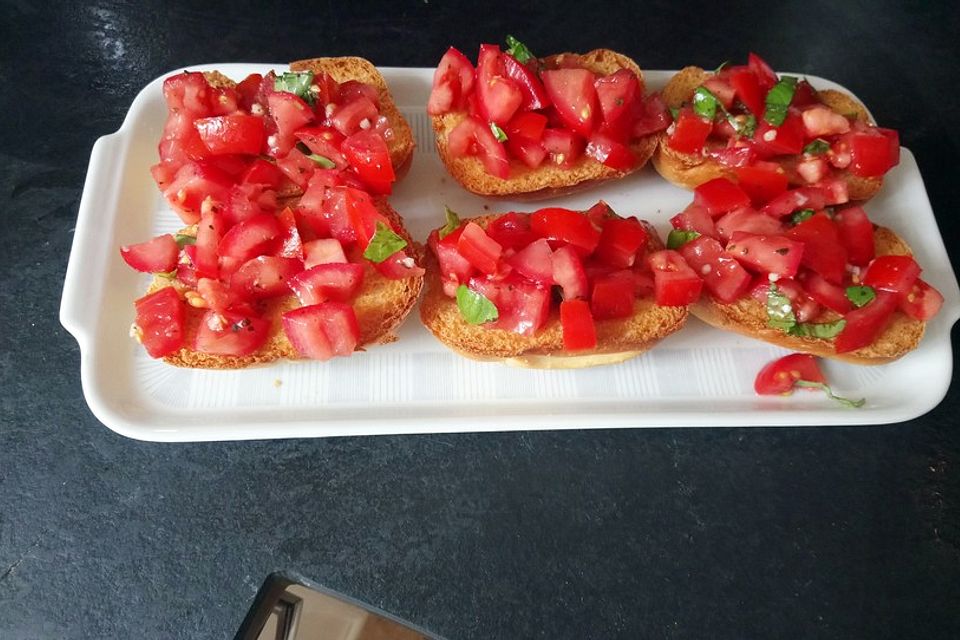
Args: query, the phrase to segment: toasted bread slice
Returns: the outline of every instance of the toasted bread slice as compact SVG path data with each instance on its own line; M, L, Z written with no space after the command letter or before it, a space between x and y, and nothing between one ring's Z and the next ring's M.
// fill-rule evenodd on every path
M713 326L772 343L788 349L862 365L884 364L896 360L917 347L924 333L926 323L911 318L899 311L895 312L891 323L874 343L852 352L836 354L832 340L792 336L769 326L765 305L749 296L729 304L718 303L705 295L691 307L691 314ZM877 226L874 230L876 255L912 255L910 248L896 233L887 228ZM833 322L841 317L828 309L812 322Z
M448 136L467 115L464 110L431 117L439 154L449 173L466 189L479 195L529 200L544 199L582 190L600 182L621 178L642 168L654 153L659 135L653 134L635 141L629 146L638 161L629 171L619 171L606 166L584 155L571 167L565 168L545 163L533 170L514 158L510 163L510 177L505 180L485 172L481 159L474 157L453 158L448 149ZM543 66L548 69L573 64L599 74L608 75L620 69L629 69L638 76L642 93L645 85L642 71L636 63L626 56L607 49L597 49L585 54L562 53L542 59Z
M659 307L650 298L636 301L633 315L628 318L596 321L597 347L586 351L569 352L564 349L559 313L554 304L546 324L533 336L525 336L509 331L470 324L463 319L455 300L444 294L437 260L431 251L425 251L426 291L420 306L420 316L425 326L448 348L468 358L484 361L497 361L516 366L535 368L578 368L618 363L641 354L684 325L688 316L687 307ZM649 233L648 252L664 248L654 229L646 224ZM484 228L498 216L494 213L469 219L463 218L462 223L471 220Z
M392 342L396 339L394 332L408 315L419 297L423 281L423 277L412 277L399 280L387 279L368 263L364 262L365 269L362 289L352 303L360 329L360 339L357 350L362 350L365 346ZM285 359L295 360L301 358L284 333L280 320L282 313L301 306L294 295L265 300L263 317L271 322L270 334L264 345L255 353L245 356L223 356L197 352L187 346L163 359L168 363L181 367L215 369L238 369ZM421 262L422 249L413 242L400 217L384 199L377 199L377 209L390 220L392 226L408 243L407 250L417 262ZM206 310L187 305L185 345L194 345L198 325ZM156 276L147 292L150 293L164 287L175 286L184 297L188 292L188 288L178 281Z
M652 158L652 163L660 174L669 181L683 188L692 189L701 184L718 177L736 178L732 170L713 159L702 155L682 153L673 149L666 144L666 135L661 133L661 140ZM690 103L695 89L714 74L701 68L691 66L681 70L669 81L661 95L669 108L679 108L685 103ZM872 123L866 108L851 96L840 91L830 89L818 91L820 101L835 111L848 116L855 116L857 120ZM850 200L859 201L867 200L877 193L883 184L883 177L865 178L856 176L845 170L837 174L847 182ZM803 184L791 169L790 160L782 162L790 180Z

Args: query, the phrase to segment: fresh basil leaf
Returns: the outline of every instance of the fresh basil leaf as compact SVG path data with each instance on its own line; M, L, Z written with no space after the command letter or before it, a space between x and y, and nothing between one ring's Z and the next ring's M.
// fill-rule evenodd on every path
M684 230L674 229L669 232L667 240L667 249L676 249L695 239L701 235L699 232L691 230Z
M274 90L277 91L292 93L305 100L310 104L313 104L313 96L310 90L314 77L312 72L308 71L304 72L285 72L275 78L274 86Z
M336 167L336 164L330 159L324 156L317 154L312 153L307 155L307 157L325 169L332 169Z
M771 125L778 126L782 125L785 119L796 88L797 78L790 76L785 76L767 93L765 104L764 120Z
M805 209L798 211L791 216L791 221L794 226L812 217L815 213L813 209Z
M179 248L183 249L182 248L187 245L192 245L196 243L196 237L190 235L177 233L173 236Z
M768 292L766 307L768 318L768 326L788 332L797 324L796 317L793 311L790 299L785 295L780 293L779 289L775 284L771 283Z
M753 114L749 114L744 118L740 119L734 118L731 121L738 135L748 138L752 138L756 130L757 124L756 118Z
M730 64L729 60L723 62L715 69L713 73L716 74L720 73L722 70Z
M481 294L470 289L465 285L460 284L456 291L456 300L458 308L462 316L468 323L478 325L497 320L499 316L496 306L487 298Z
M378 263L382 262L395 253L403 249L407 246L407 242L387 225L378 221L376 224L376 230L368 245L363 253L363 257L373 262Z
M673 120L675 121L679 118L680 110L679 108L675 107L669 107L669 110L671 114Z
M713 93L704 86L700 86L695 90L693 98L693 110L699 116L712 121L715 117L719 101Z
M521 42L511 35L508 34L505 39L506 40L507 48L506 53L513 57L522 64L526 63L531 59L535 58L531 51Z
M500 142L504 142L508 139L507 135L502 128L501 128L494 122L490 122L490 127L491 131L496 139Z
M803 154L816 155L821 155L827 153L830 149L830 144L826 141L820 138L817 138L806 145L803 149Z
M846 320L841 319L834 322L826 323L800 323L791 328L788 333L793 336L826 339L831 339L835 337L842 331L846 324Z
M439 238L441 239L453 232L460 226L460 221L457 213L448 207L445 207L446 223L443 227L439 229L438 234Z
M847 299L851 301L855 306L859 308L864 306L873 300L876 296L876 292L872 287L864 285L856 286L847 287L845 293Z
M804 388L819 389L825 392L829 398L836 401L849 408L861 408L865 403L866 399L854 400L835 395L827 384L820 382L815 382L803 380L797 380L794 384L798 387Z

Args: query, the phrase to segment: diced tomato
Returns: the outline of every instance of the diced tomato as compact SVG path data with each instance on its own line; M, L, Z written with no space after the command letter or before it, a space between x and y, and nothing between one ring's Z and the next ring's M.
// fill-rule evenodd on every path
M351 263L325 263L310 268L300 272L289 280L289 287L304 306L313 305L331 300L339 302L349 302L356 296L362 286L364 277L364 268L361 264Z
M552 251L547 240L540 239L533 242L507 259L508 263L519 273L531 281L544 286L550 286L554 284L552 274L553 269L552 262Z
M942 294L936 289L918 277L909 291L904 292L899 295L899 309L912 318L923 321L927 321L933 318L939 311L944 301Z
M508 138L507 143L507 147L512 155L530 168L536 168L540 166L547 157L547 152L543 145L538 142L528 140L521 138Z
M844 287L831 283L814 271L804 269L798 276L798 280L806 293L820 304L840 314L845 314L854 307L848 298Z
M795 353L783 357L768 364L762 368L755 380L754 387L757 394L764 395L779 395L791 393L797 381L805 381L819 383L825 383L826 380L813 355Z
M342 145L343 152L348 162L357 172L361 180L376 194L390 194L392 190L391 185L396 179L388 147L382 137L371 131L360 131L347 138Z
M205 313L199 321L195 338L194 350L206 354L230 356L245 356L256 352L265 342L269 334L270 321L252 314L227 311L220 313L210 310Z
M275 242L282 237L282 230L275 216L265 214L261 214L243 221L230 228L223 237L219 244L218 252L222 259L226 258L233 259L237 267L254 257L264 254L271 253Z
M679 152L691 154L699 153L702 149L713 128L712 123L697 115L689 108L681 108L679 115L673 125L673 132L668 135L667 141L670 147Z
M402 250L394 253L383 261L370 263L378 273L386 278L394 280L399 280L412 277L417 277L422 276L426 271L416 263L413 258L406 253L407 252Z
M339 85L339 100L345 104L361 97L365 98L371 102L379 109L380 96L379 91L376 86L357 80L348 80Z
M515 81L521 92L523 97L519 107L520 111L530 111L544 109L550 106L551 102L543 85L534 72L526 65L520 63L510 55L504 54L502 59L505 75Z
M504 179L508 178L510 173L509 162L504 146L495 138L490 128L473 116L468 116L461 121L451 132L448 138L448 149L451 155L456 158L468 156L479 156L488 174Z
M179 248L173 236L169 234L164 234L145 242L122 246L120 250L122 257L127 264L137 271L149 273L163 273L172 272L176 267L179 254Z
M258 154L263 146L265 137L263 119L256 116L241 114L234 114L198 119L194 124L205 146L214 154L241 154L254 155Z
M185 305L174 287L165 287L135 300L137 336L149 355L154 358L160 358L179 350L184 345L185 331Z
M501 245L487 235L483 228L473 222L468 222L464 227L458 239L457 248L460 254L464 257L477 269L487 274L492 274L496 272L502 251Z
M739 67L731 70L729 77L736 94L751 113L759 120L763 116L765 109L764 92L761 88L759 81L753 70L748 67Z
M564 129L546 128L543 134L542 144L554 164L566 168L573 166L583 153L585 144L584 139L571 131Z
M165 79L163 85L163 93L168 107L171 111L186 110L195 118L210 115L211 111L210 98L213 90L201 72L184 72Z
M594 318L598 320L603 320L629 317L633 314L635 299L635 285L632 271L622 270L598 276L593 279L590 301L590 309Z
M205 162L184 164L164 192L164 196L185 224L195 224L199 221L204 202L208 197L212 203L222 203L226 201L232 180L227 174Z
M466 97L473 88L475 70L469 60L457 49L450 47L441 59L433 78L433 84L427 107L428 113L432 115L441 115L450 111L461 109L466 105Z
M261 74L250 74L237 85L236 89L239 96L239 107L245 111L250 112L254 104L258 103L258 96L263 77Z
M821 275L828 281L836 285L843 284L846 274L847 256L836 225L826 214L819 213L799 223L785 232L785 236L803 244L804 247L801 264Z
M472 290L482 294L496 306L499 316L493 327L527 336L534 335L544 324L549 316L550 304L550 290L535 284L517 276L512 275L501 281L495 281L484 278L474 277L470 279L467 286Z
M310 241L303 244L304 268L309 269L320 264L339 263L346 263L347 259L340 241L334 238L324 238Z
M778 82L778 76L769 64L759 56L751 52L748 56L748 66L755 74L761 87L765 93Z
M261 158L256 158L249 166L245 172L240 178L240 182L246 184L257 184L264 185L276 190L279 189L286 179L284 174L276 165Z
M658 93L648 95L642 103L642 109L636 110L632 133L634 137L638 138L650 135L667 129L672 121L672 117L662 98Z
M756 152L752 146L728 146L725 147L715 148L709 148L704 150L706 156L727 167L733 168L744 167L749 165L756 161Z
M889 129L874 128L865 131L853 133L849 139L851 162L849 169L852 174L862 177L872 177L881 176L899 163L900 146L897 132Z
M793 99L791 103L793 107L802 108L806 106L818 104L820 102L818 93L807 80L802 79L796 83Z
M371 197L368 193L354 188L347 187L342 189L342 197L348 220L360 248L365 250L376 231L377 223L380 222L392 228L391 224L378 210ZM332 188L327 191L328 198L335 197L336 192L341 190ZM339 203L335 199L335 205Z
M300 259L270 256L258 256L244 263L230 278L230 288L243 297L256 299L273 297L288 294L290 290L288 283L294 276L302 271L303 265Z
M597 344L596 329L590 306L585 300L562 300L559 309L564 349L568 351L576 351L595 348Z
M341 151L342 146L345 139L344 135L332 127L321 126L299 128L294 134L297 139L305 144L312 154L318 155L331 161L338 170L347 166L347 159Z
M735 231L725 249L737 259L742 264L755 272L766 273L773 273L783 277L791 278L796 274L800 264L804 250L803 244L782 236L772 236L758 235Z
M622 269L631 267L635 264L638 254L647 244L649 233L636 218L610 218L604 221L599 242L593 254L599 262L616 269Z
M628 69L624 68L606 76L598 78L595 82L595 87L604 125L619 141L626 141L632 132L630 127L637 102L642 98L642 89L636 75Z
M541 74L545 88L560 118L569 129L588 139L596 126L598 109L597 100L597 92L594 84L596 77L590 70L579 68L565 68L545 71Z
M806 183L811 184L821 181L829 173L829 167L825 158L817 156L813 157L806 157L796 164L796 172Z
M653 272L654 280L654 297L657 304L664 306L682 306L690 304L699 298L703 283L678 252L671 250L661 250L648 255L647 262Z
M584 214L568 209L552 207L538 210L531 214L530 219L531 230L538 236L550 240L552 245L563 243L572 245L580 250L583 254L588 255L595 250L600 240L600 232Z
M725 214L716 221L716 233L712 235L726 241L730 239L734 233L740 231L760 235L781 235L784 231L784 225L775 217L761 213L749 207L742 207Z
M801 323L811 321L821 313L821 308L818 302L808 294L796 280L790 278L782 277L777 280L775 285L779 293L786 296L789 300L797 321ZM749 293L756 300L764 305L768 302L768 298L771 285L767 274L763 273L755 277Z
M749 195L754 206L758 206L771 200L786 191L788 186L788 179L785 173L778 165L771 163L764 163L751 166L741 167L734 170L739 186Z
M306 155L296 148L291 148L287 154L277 160L277 166L286 176L292 182L301 190L305 189L312 176L317 170L318 164L312 160Z
M804 110L801 115L807 139L811 139L843 134L850 130L850 123L847 118L823 104L818 104Z
M874 232L873 225L862 208L858 206L853 206L837 212L834 219L838 229L841 241L847 252L848 259L851 264L862 267L866 267L875 256Z
M197 280L195 287L197 292L202 298L207 308L221 314L231 307L241 303L250 297L244 291L242 296L234 291L225 283L219 280L210 278L202 277Z
M524 101L524 95L518 83L507 75L504 66L504 57L497 45L481 44L476 71L476 95L479 107L486 120L502 126L512 118Z
M439 266L441 280L443 284L445 294L451 297L455 296L456 288L461 284L466 284L470 278L476 271L467 259L460 254L457 248L457 243L464 227L460 227L440 240L436 230L430 236L429 243L437 258Z
M909 293L921 272L921 268L912 257L901 255L884 255L876 258L871 262L863 276L862 283L875 289L900 294Z
M278 256L286 258L295 258L302 261L304 257L303 250L303 244L296 221L296 217L292 209L287 207L277 214L277 220L280 225L282 232L280 247L277 253Z
M510 141L519 138L528 141L538 142L541 140L548 121L547 117L539 113L535 113L527 111L524 111L519 113L504 126L504 130Z
M368 127L372 127L379 116L378 108L370 99L361 96L335 109L329 119L331 125L344 136L349 136L364 128L364 121Z
M834 346L836 353L847 353L872 344L886 328L894 312L898 308L899 296L883 291L877 291L876 297L870 302L864 306L853 310L846 314L844 318L846 322L844 327L835 339Z
M486 230L487 235L498 243L505 249L520 250L535 240L539 237L530 228L530 219L527 215L515 213L507 213L499 216L489 224Z
M303 357L318 360L328 360L335 356L348 356L353 353L360 341L360 329L354 310L348 303L327 302L294 309L283 314L282 321L284 332L297 352Z
M585 298L589 292L589 282L579 254L569 244L555 250L552 255L552 280L561 287L563 299L568 300L579 298Z
M759 120L756 131L752 139L754 147L762 156L792 155L801 153L805 145L803 121L800 115L793 112L789 112L781 125L777 127L771 125L764 120Z
M752 282L752 277L733 256L725 252L723 246L715 239L705 236L701 236L681 246L678 251L693 271L701 276L708 291L716 298L724 303L733 303L749 290Z
M628 171L636 165L637 159L631 151L628 146L617 141L605 132L597 131L592 134L585 149L586 155L603 164L618 171Z
M768 202L762 209L762 213L780 218L791 214L799 210L806 209L821 210L827 205L827 193L823 190L812 186L810 187L802 187L785 192Z
M725 178L715 178L696 187L694 191L694 203L705 208L710 215L716 217L731 210L751 205L750 197L734 183Z
M687 208L674 216L670 220L671 225L676 229L690 231L694 231L707 236L716 237L717 233L713 219L704 207L691 203Z
M825 196L825 204L829 206L844 204L849 201L849 196L847 182L845 179L839 176L831 176L811 186L820 189Z
M306 125L314 119L314 113L308 104L296 95L286 92L273 92L267 98L271 115L277 127L277 134L267 141L271 155L278 158L288 153L293 147L296 141L294 134L296 130Z

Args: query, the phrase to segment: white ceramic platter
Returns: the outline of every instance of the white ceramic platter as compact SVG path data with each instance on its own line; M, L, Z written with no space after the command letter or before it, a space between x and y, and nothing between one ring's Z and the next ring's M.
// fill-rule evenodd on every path
M960 316L960 293L913 155L904 148L900 165L889 174L882 192L865 206L872 220L895 229L914 247L926 279L944 294L946 301L918 349L895 363L872 368L825 362L825 372L839 395L868 399L863 409L849 410L817 393L804 392L788 397L756 397L751 386L756 373L767 362L786 352L776 347L709 328L692 318L686 327L643 356L619 365L577 371L536 371L470 361L448 352L420 325L416 309L401 328L398 342L329 362L287 362L268 367L236 371L184 370L151 359L128 335L133 316L133 300L141 295L148 281L124 265L117 247L178 229L182 225L163 200L149 174L166 114L159 78L137 95L120 130L98 140L93 149L63 291L60 322L79 340L83 392L92 411L107 427L132 438L159 441L188 441L536 429L666 426L840 425L889 423L907 420L929 411L943 399L952 375L951 327ZM410 173L396 188L392 202L418 240L443 222L444 204L466 215L536 208L516 202L484 200L468 193L444 173L433 145L433 135L424 111L432 76L431 69L383 68L383 73L400 107L414 128L418 147ZM627 179L552 203L583 209L602 198L622 214L648 219L665 234L669 217L689 204L692 194L667 184L650 166ZM213 64L193 66L192 70L219 70L236 79L286 65ZM649 71L646 80L654 90L663 86L672 72ZM818 88L843 88L824 79L810 78Z

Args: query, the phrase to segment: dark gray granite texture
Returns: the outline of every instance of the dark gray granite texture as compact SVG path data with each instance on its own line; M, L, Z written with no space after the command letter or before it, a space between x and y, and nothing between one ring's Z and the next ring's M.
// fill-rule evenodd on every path
M288 568L451 638L960 638L960 391L954 383L941 406L909 423L872 427L604 430L165 445L126 440L100 425L87 408L80 387L78 346L58 323L59 298L90 149L97 137L116 130L139 87L164 72L200 61L280 61L316 55L358 54L391 66L429 66L452 44L472 53L479 42L520 34L541 52L611 47L633 55L645 68L668 69L691 63L707 66L757 50L780 67L832 78L856 92L917 156L940 227L957 265L960 14L955 3L789 1L734 7L725 3L633 2L455 3L438 0L388 3L42 2L19 0L0 3L0 222L5 256L0 265L0 638L219 638L232 636L266 574Z

